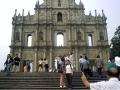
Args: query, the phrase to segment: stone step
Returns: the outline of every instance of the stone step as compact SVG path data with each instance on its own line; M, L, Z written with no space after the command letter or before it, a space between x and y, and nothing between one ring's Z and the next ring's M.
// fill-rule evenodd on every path
M10 73L11 75L10 74L11 78L13 76L17 77L22 76L27 76L25 77L29 76L28 77L30 76L43 77L47 75L48 76L56 76L54 77L59 76L59 73L55 72L39 72L35 73L37 72L29 73L30 72L26 73ZM80 72L74 72L73 76L80 76ZM1 77L5 76L5 73L0 73L0 77ZM94 77L97 77L96 73L94 73ZM103 75L104 77L104 74Z
M31 80L26 80L28 81L24 80L10 80L4 81L6 80L0 80L0 85L13 84L13 85L16 84L24 84L22 85L27 84L32 85L30 84L35 85L59 85L59 80L54 81L50 80L52 81L48 80L43 80L45 81L39 80L33 80L35 81ZM80 86L78 85L83 85L82 81L80 80L76 81L78 80L74 81L73 79L73 85ZM91 82L96 82L101 80L88 80ZM51 84L51 82L52 82L52 83Z
M51 72L52 73L44 72L46 73L41 72L39 73L11 73L11 75L7 77L6 78L5 73L0 73L0 90L67 90L67 88L60 88L59 85L59 73L55 73ZM71 90L88 90L90 89L86 89L83 84L80 78L80 73L75 72L73 76L73 89ZM106 77L102 78L99 78L95 76L96 77L88 77L88 79L90 82L94 82L98 81L106 79L104 78ZM66 78L65 79L66 81Z
M12 89L8 88L10 89L0 89L1 90L69 90L65 88L66 89L62 88L50 88L38 89L40 88L36 89ZM80 88L76 89L78 88L74 88L71 90L90 90L88 89L78 89Z
M6 84L10 85L9 84L17 85L21 84L22 85L26 84L29 85L27 84L32 85L59 85L59 82L51 82L53 83L49 82L42 82L44 83L40 82L39 83L37 82L32 82L34 83L30 82L21 82L17 81L19 82L0 82L0 85L8 85ZM73 82L73 85L83 85L83 83L81 82Z
M38 81L41 80L42 81L47 80L51 80L56 81L54 80L59 80L59 77L37 77L39 78L35 77L8 77L10 78L6 77L1 77L0 80L6 80L4 81L10 80L14 80L12 81L19 80L27 80L25 81L34 80L32 81L36 80ZM89 80L105 80L107 78L86 78ZM77 81L81 80L80 77L73 77L73 81L76 81L77 79ZM65 79L66 79L66 78L65 77Z
M23 84L19 85L13 84L15 85L11 84L7 84L9 85L2 85L1 84L0 89L8 89L6 88L10 89L14 88L12 89L37 89L40 88L38 89L51 88L60 88L59 85L33 85ZM82 85L76 86L73 85L73 88L77 88L78 90L78 88L80 89L84 89L86 88Z
M49 80L45 79L47 80L0 80L0 83L5 82L10 82L8 83L12 82L16 83L17 82L25 82L29 83L30 82L35 83L48 82L48 83L53 82L57 82L58 81L59 83L59 79L55 80ZM100 80L88 80L91 82L102 81ZM71 80L74 82L81 82L81 80ZM65 80L66 82L66 79Z
M63 88L53 87L49 87L47 88L21 88L23 89L19 88L10 88L2 89L4 88L0 89L1 90L69 90L67 88ZM86 88L81 88L77 87L79 88L75 87L77 88L72 88L72 90L91 90Z

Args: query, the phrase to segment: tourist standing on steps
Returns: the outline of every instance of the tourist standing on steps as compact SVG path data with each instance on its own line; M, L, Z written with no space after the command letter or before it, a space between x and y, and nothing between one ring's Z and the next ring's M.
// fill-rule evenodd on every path
M24 72L28 72L28 67L26 63L24 66Z
M43 71L43 58L41 58L38 63L39 63L39 67L38 71L41 72Z
M73 67L69 60L67 60L65 61L66 65L65 69L66 73L67 85L67 86L69 90L72 90L72 83L73 71Z
M16 54L16 56L14 58L14 63L13 68L13 72L20 72L20 57L19 59L18 54Z
M49 70L48 60L45 58L44 57L44 62L45 66L44 64L45 70L45 72L48 72Z
M27 72L30 72L31 69L30 62L31 61L27 62Z
M103 66L103 62L99 55L98 54L96 61L96 65L98 74L101 78Z
M88 75L91 76L93 75L92 70L92 66L90 62L90 61L86 55L85 58L87 60L88 64Z
M7 56L7 58L4 64L5 66L6 64L5 69L4 71L6 72L6 75L9 75L11 71L12 67L13 59L9 53Z
M65 61L62 57L60 61L59 60L58 71L60 77L60 81L59 79L60 83L60 88L62 88L66 87L65 84L64 76L65 68L65 62L63 61Z
M86 74L84 75L88 75L89 67L89 63L85 58L85 60L82 64L83 68L82 66L82 71Z
M80 67L81 71L83 71L83 62L87 61L85 60L81 55L79 59Z

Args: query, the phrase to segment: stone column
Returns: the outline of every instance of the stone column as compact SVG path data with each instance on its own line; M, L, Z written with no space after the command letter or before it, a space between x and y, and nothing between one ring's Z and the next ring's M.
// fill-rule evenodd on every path
M46 47L47 39L47 25L45 25L43 26L44 30L44 44Z
M20 58L22 58L22 50L23 49L19 48L19 53L18 53Z
M50 38L49 36L50 40L49 38L50 42L49 45L52 46L52 37L54 34L52 36L52 26L50 24Z
M39 45L38 44L38 30L36 30L35 35L35 42L36 40L35 46Z
M21 59L22 57L22 52L23 40L23 28L24 28L22 23L20 30L19 28L19 30L20 34L19 32L20 36L19 34L20 38L20 47L21 45L19 52Z
M38 49L36 47L35 51L35 55L34 66L34 72L38 72Z
M12 34L11 41L11 45L14 46L15 42L15 25L13 25L12 28Z
M52 64L53 60L52 59L52 48L50 48L50 58L49 65L49 69L53 69Z
M77 33L76 26L74 26L75 32L75 38L74 36L76 42L77 38Z
M74 33L75 37L74 35L75 40L74 38L75 42L75 45L77 45L77 30L76 26L74 26L74 30L76 31Z
M76 71L80 70L79 69L79 65L78 56L78 48L76 46L75 51L75 63Z
M11 43L11 47L12 45L10 52L13 57L14 55L14 51L13 47L15 44L15 25L12 26L12 30Z
M22 48L19 48L19 54L18 52L20 59L21 57L20 68L20 72L24 72L23 60L22 55Z
M69 42L71 39L71 26L69 26L69 31L68 29L69 32L69 36L68 34L69 38Z
M50 24L50 35L49 39L51 42L52 38L52 26Z
M34 66L34 70L33 68L34 72L38 72L38 44L39 46L38 38L39 30L39 26L37 24L35 35L36 36L35 39L35 45L33 46L37 47L35 49L35 55Z
M68 43L70 47L71 45L71 26L69 26L68 29L68 40L69 42Z
M46 58L46 49L44 49L43 59L44 58Z
M105 35L104 39L107 40L108 40L108 38L107 29L105 25L104 27L104 31ZM107 44L108 44L108 43L107 42Z

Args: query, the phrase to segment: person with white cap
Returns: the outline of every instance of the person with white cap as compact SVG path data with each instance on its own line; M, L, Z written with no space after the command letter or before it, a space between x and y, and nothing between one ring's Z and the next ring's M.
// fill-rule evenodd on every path
M119 74L120 72L120 57L116 56L115 59L115 63L117 67Z
M118 78L119 74L117 68L118 67L113 66L115 67L112 67L108 68L107 75L108 81L103 81L91 83L89 82L83 72L82 71L82 76L81 77L82 81L85 86L86 87L91 89L89 90L120 90L120 82Z

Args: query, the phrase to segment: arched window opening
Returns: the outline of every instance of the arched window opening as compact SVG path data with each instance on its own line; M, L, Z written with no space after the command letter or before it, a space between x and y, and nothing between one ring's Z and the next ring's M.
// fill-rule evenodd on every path
M20 32L17 31L15 34L15 40L19 41L20 39Z
M61 0L58 0L58 7L61 7Z
M39 32L39 40L43 40L43 32Z
M100 40L104 40L104 37L103 32L100 32Z
M92 34L88 34L88 46L93 46L93 39Z
M30 47L32 46L32 35L30 33L27 37L27 46Z
M62 22L62 13L58 13L57 17L57 21L60 22Z
M63 33L58 33L57 36L57 46L64 46L64 37Z
M77 38L78 40L82 40L81 36L81 32L77 32Z

